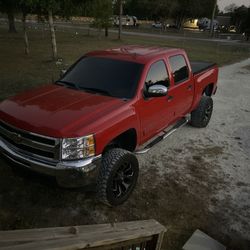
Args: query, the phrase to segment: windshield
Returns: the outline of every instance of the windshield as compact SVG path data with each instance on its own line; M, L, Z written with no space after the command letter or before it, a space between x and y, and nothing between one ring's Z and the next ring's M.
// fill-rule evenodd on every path
M143 66L144 65L132 62L100 57L84 57L77 62L57 83L85 91L88 91L104 95L108 95L114 97L130 99L134 96L136 91L137 85Z

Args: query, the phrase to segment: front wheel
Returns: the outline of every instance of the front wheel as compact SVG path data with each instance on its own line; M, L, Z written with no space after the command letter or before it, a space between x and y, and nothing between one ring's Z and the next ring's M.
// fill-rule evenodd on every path
M119 148L110 149L110 150L104 154L103 159L102 165L100 169L97 186L97 195L99 200L105 204L109 206L116 206L121 204L127 200L134 189L136 185L138 177L139 170L139 166L137 158L130 152Z
M191 125L195 127L202 128L207 126L211 118L211 117L213 110L213 100L211 97L207 96L202 96L202 97L198 106L195 110L191 112Z

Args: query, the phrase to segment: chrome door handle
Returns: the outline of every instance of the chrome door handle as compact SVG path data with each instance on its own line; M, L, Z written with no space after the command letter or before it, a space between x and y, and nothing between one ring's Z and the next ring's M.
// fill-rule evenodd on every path
M170 101L175 97L171 96L168 96L167 99L169 101Z

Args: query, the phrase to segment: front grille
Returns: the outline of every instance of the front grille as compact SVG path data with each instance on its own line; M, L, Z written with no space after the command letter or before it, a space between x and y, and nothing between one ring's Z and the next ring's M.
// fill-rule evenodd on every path
M34 157L43 159L47 159L55 161L59 160L60 152L60 140L58 139L40 135L19 129L12 126L1 121L0 124L0 135L14 150L18 151L23 154Z

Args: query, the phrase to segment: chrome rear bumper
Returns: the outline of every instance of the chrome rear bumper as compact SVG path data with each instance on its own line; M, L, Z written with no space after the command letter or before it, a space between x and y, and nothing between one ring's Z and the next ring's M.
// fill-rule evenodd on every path
M60 161L56 162L37 159L32 155L28 156L21 153L16 150L4 140L0 139L0 150L5 159L15 164L20 165L33 171L47 175L55 177L59 185L65 187L74 187L85 186L91 184L95 182L98 174L99 168L101 161L101 155L100 155L82 160L72 161Z

